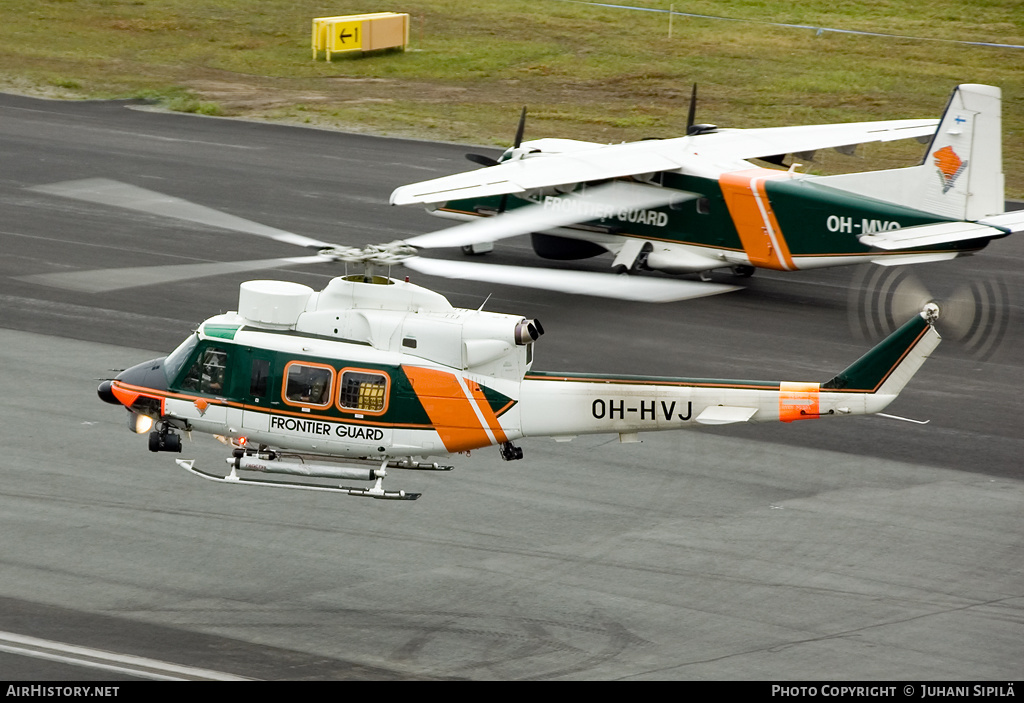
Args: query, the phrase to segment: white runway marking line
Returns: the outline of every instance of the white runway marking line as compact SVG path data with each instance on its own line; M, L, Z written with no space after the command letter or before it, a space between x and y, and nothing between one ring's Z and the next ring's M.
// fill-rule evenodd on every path
M121 654L0 631L0 651L98 669L117 672L154 680L196 680L245 681L250 679L222 672L179 665L137 656Z

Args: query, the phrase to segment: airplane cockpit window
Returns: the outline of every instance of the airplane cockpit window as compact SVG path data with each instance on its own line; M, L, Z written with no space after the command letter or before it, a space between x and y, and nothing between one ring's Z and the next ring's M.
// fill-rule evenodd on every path
M182 384L183 389L212 394L223 394L226 380L228 352L225 348L209 347L202 351L188 372Z
M339 399L339 404L343 409L379 413L385 411L387 396L387 375L360 371L343 371Z
M293 404L320 406L326 406L330 404L334 371L331 367L293 362L287 365L284 395L285 400Z

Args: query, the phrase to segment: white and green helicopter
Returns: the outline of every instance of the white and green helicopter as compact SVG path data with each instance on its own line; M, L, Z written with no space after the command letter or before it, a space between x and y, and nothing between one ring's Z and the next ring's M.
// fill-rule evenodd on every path
M534 370L534 347L544 330L538 321L515 315L455 308L442 296L418 285L370 273L335 278L320 292L298 283L258 280L241 284L237 310L209 318L172 353L134 366L98 386L99 398L127 409L130 429L148 435L150 451L181 452L181 432L214 434L233 447L227 474L196 468L194 461L178 460L179 465L204 478L227 483L336 492L387 499L416 499L420 495L382 487L389 469L449 470L432 459L497 445L504 460L522 459L519 438L548 436L565 441L581 434L616 433L621 442L636 442L639 433L735 423L791 421L880 413L890 404L941 340L933 326L939 308L932 302L849 367L824 382L792 382L608 375ZM347 257L388 263L378 251L352 252ZM336 484L337 479L373 482L368 488Z
M693 124L693 101L686 137L608 145L565 139L522 140L522 118L513 146L496 160L479 155L467 155L485 168L399 187L391 194L392 205L423 203L434 216L470 221L497 215L494 226L428 235L411 242L421 247L461 246L466 253L484 253L502 238L530 233L534 250L541 258L571 260L612 253L611 267L617 272L658 271L670 274L706 274L717 269L729 269L739 277L751 276L757 268L794 271L870 262L886 266L945 260L977 252L994 239L1024 230L1024 211L1005 212L1001 140L1001 92L997 87L964 83L953 91L942 118L732 130ZM815 151L830 148L850 153L858 144L911 138L931 141L921 165L891 170L824 176L801 174L795 161L787 168L766 168L763 162L783 167L786 156L811 160ZM612 182L634 200L583 196ZM494 281L497 274L478 264L476 278Z

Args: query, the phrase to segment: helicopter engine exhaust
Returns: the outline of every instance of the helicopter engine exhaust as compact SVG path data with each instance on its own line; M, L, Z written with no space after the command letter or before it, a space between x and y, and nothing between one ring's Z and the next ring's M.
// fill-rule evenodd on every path
M544 334L544 330L539 320L524 320L516 326L514 334L515 341L517 345L522 346L530 344L536 341L540 336Z

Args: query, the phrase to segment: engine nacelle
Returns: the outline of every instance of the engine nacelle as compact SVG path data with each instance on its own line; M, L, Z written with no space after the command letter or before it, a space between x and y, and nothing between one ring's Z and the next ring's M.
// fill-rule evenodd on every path
M668 248L657 246L648 253L644 262L644 267L651 270L656 270L674 274L696 273L722 267L729 264L722 261L685 250L681 248Z
M532 247L537 255L543 258L553 260L575 260L589 258L606 253L607 249L595 243L586 240L574 239L539 233L531 233L531 239Z

